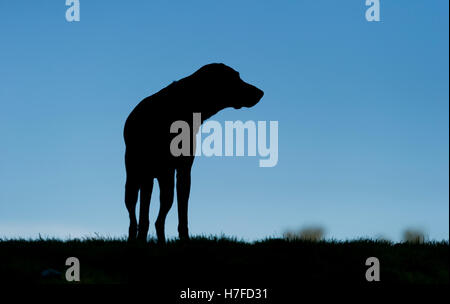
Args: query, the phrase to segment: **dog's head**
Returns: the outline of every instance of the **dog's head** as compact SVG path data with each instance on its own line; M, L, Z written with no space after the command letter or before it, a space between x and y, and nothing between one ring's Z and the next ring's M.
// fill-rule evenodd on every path
M200 91L201 89L207 98L213 98L215 103L221 108L232 107L238 109L244 107L252 107L257 104L264 94L263 91L252 85L243 81L240 77L239 73L233 69L221 63L213 63L204 66L192 75L201 85Z

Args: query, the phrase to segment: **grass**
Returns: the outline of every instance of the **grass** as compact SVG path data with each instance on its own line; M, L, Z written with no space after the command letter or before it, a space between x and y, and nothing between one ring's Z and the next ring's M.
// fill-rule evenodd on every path
M47 284L72 284L65 281L65 262L68 257L77 257L80 262L81 281L75 284L146 283L169 284L173 286L223 286L261 286L311 284L374 284L366 282L365 273L369 266L365 265L366 258L374 256L380 260L381 284L449 284L449 242L431 242L422 244L396 243L363 239L350 241L319 241L291 240L272 238L250 243L227 237L195 237L189 242L171 240L164 246L157 245L154 239L144 244L140 243L128 244L125 239L103 238L89 238L68 240L48 239L27 240L23 239L0 239L0 268L1 280L6 283ZM51 270L49 275L42 275L45 270Z

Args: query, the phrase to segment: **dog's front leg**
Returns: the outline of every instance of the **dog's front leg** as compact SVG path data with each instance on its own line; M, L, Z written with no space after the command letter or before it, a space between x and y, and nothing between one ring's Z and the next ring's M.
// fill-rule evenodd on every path
M177 193L178 213L178 217L179 221L178 228L179 236L180 240L189 240L188 225L188 202L190 193L191 181L191 166L181 168L177 169L177 178L176 185Z

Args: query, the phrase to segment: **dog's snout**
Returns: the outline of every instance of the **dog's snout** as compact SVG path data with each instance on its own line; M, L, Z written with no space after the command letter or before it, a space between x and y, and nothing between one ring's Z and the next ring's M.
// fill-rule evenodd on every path
M238 108L239 108L243 106L246 107L252 107L258 103L263 96L264 92L258 88L250 84L243 81L242 82L242 89L239 100L239 104L233 107Z
M261 90L257 88L256 87L257 92L256 95L258 100L259 100L264 96L264 92Z

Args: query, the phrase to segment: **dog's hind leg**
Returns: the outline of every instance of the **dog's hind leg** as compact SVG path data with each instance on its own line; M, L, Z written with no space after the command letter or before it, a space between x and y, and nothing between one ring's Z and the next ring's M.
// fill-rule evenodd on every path
M160 188L160 208L158 216L155 225L158 241L160 243L165 243L165 232L164 234L165 226L165 220L167 215L169 211L172 206L174 197L174 170L170 169L163 175L158 177L158 181Z
M136 238L137 230L136 209L137 199L139 191L139 184L134 180L128 177L127 178L125 189L125 202L129 215L130 223L129 230L128 241L134 241Z
M145 183L141 186L140 191L140 201L139 222L137 239L140 241L146 241L149 227L149 209L151 197L153 186L153 179Z

